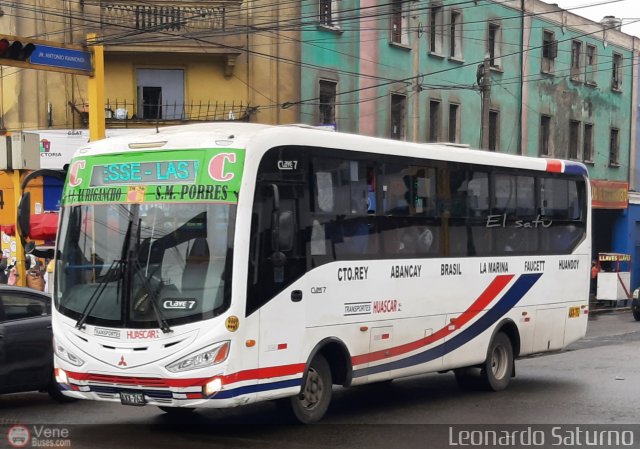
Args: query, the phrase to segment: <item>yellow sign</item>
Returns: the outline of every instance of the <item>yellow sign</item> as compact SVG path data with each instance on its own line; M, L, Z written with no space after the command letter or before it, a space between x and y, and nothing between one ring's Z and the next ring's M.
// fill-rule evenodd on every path
M569 310L569 318L576 318L580 316L580 307L570 307Z

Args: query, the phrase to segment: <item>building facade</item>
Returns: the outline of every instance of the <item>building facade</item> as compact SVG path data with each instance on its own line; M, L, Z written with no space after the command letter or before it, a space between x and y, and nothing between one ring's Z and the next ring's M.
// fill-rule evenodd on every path
M620 32L618 21L594 22L541 0L474 1L444 0L317 0L306 2L279 2L276 8L268 1L173 2L30 0L13 3L0 18L0 25L8 34L83 44L89 31L97 33L105 47L107 127L152 126L202 120L246 120L272 124L299 123L330 126L342 131L420 142L449 141L494 151L530 156L571 159L586 163L592 180L594 215L594 253L608 251L635 252L637 220L628 205L628 191L636 191L640 178L637 164L638 130L638 39ZM3 68L0 78L2 128L8 130L35 129L71 129L87 127L86 79L79 76Z

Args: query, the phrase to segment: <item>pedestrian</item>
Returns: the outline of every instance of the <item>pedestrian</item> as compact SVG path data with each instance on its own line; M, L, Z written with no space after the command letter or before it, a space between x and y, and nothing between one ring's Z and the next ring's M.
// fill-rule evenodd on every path
M598 274L600 271L600 269L598 265L596 260L595 259L592 261L591 270L590 295L591 294L594 298L597 292L597 280Z
M0 261L0 284L5 285L8 283L7 261L6 257L2 257Z
M12 262L11 265L8 266L7 270L8 274L8 278L7 285L13 286L17 285L19 275L16 268L15 263L16 262Z

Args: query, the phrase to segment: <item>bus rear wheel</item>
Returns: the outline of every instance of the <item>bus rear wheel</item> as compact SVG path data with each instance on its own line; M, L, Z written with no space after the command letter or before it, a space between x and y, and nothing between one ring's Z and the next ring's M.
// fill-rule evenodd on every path
M480 376L484 389L495 391L501 391L507 388L513 373L514 359L511 341L505 333L501 332L496 334L489 347L486 361L482 364Z
M307 424L319 421L325 414L330 404L332 395L332 377L330 367L324 356L318 354L313 359L310 364L300 393L286 400L284 404L294 419L303 424Z

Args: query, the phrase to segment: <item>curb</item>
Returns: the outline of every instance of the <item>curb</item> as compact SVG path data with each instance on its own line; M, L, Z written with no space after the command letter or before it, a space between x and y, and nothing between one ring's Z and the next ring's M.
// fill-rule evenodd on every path
M600 314L604 313L621 312L631 312L631 307L629 306L625 306L627 307L621 307L599 308L590 308L589 310L589 314Z

